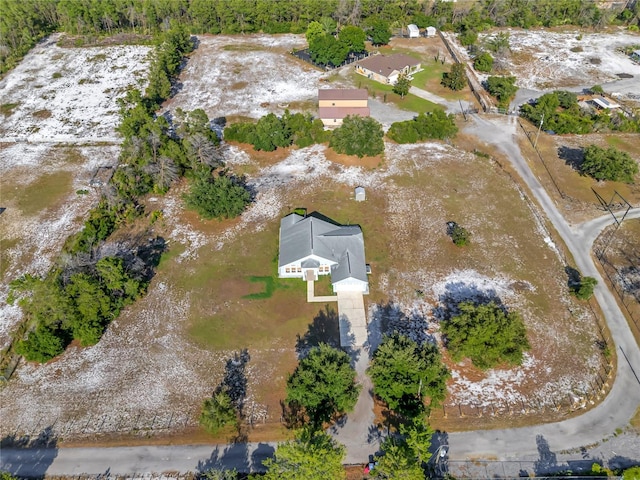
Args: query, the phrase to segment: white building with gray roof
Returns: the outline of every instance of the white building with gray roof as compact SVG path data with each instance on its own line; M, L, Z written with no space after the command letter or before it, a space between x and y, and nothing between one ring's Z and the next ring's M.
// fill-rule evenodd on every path
M280 233L278 275L282 278L298 278L308 281L317 280L319 275L330 275L334 292L361 292L367 294L369 291L362 230L358 225L340 225L316 212L305 216L293 213L281 219Z

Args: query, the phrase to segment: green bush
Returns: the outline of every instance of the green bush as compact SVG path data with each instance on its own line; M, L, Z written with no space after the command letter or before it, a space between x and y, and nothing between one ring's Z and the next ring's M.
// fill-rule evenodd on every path
M238 413L236 408L233 404L229 395L226 391L221 391L214 394L211 399L206 399L203 404L199 421L202 426L211 434L216 434L223 428L228 425L238 426Z
M359 394L359 387L355 382L356 372L352 366L349 355L343 351L325 344L321 344L311 349L307 357L301 359L296 369L287 380L287 404L303 408L314 430L319 429L323 423L328 422L335 417L353 409Z
M498 106L502 108L508 108L510 102L519 88L515 85L516 78L512 76L508 77L490 76L486 82L487 91L498 100Z
M64 333L58 330L40 323L35 330L31 331L26 339L18 341L16 348L16 353L25 357L26 360L44 363L55 357L63 352L67 344L64 338Z
M390 336L385 336L379 347L375 352L368 371L374 385L374 392L379 397L393 410L404 416L415 417L425 410L424 401L428 397L430 406L438 405L446 397L446 382L449 376L449 372L442 362L437 346L428 342L421 345L403 335L395 333Z
M586 276L588 277L581 277L579 282L572 286L571 292L578 298L582 300L589 300L593 295L595 286L597 285L597 281L595 278Z
M523 352L530 348L527 338L524 324L519 314L514 311L507 311L501 306L493 302L477 305L470 302L463 302L458 305L459 313L441 324L441 329L446 339L446 345L454 361L459 361L466 357L471 359L474 365L481 369L488 369L503 363L510 365L518 365L522 363Z
M595 145L590 145L583 148L584 159L580 167L582 173L590 176L598 180L622 181L633 184L635 175L638 173L638 163L627 153L612 147L605 149L599 147Z
M411 120L393 123L387 133L388 137L398 143L415 143L422 140L433 139L445 139L454 137L458 131L453 114L447 114L442 110L437 110L427 113L422 113Z
M471 235L466 229L455 222L448 222L448 234L451 238L453 242L456 246L465 246L469 244Z
M475 57L473 65L476 70L482 72L489 72L492 70L494 61L493 57L487 52L483 52Z

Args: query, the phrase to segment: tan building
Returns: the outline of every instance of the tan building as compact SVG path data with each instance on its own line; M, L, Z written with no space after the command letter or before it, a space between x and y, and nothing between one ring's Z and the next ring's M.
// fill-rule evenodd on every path
M371 114L368 105L368 93L366 89L319 89L318 93L319 107L319 117L322 121L325 127L337 127L341 125L345 117L349 115L358 115L363 117L367 117Z
M394 85L396 83L400 74L410 75L421 70L421 65L420 61L410 56L403 54L394 54L389 56L375 55L369 57L356 63L355 68L357 73L372 79L381 83Z

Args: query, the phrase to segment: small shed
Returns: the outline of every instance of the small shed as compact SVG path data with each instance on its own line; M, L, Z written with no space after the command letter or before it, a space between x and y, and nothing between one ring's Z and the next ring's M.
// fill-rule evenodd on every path
M407 28L408 28L409 38L417 38L420 36L420 32L418 27L414 24L409 24Z
M426 31L425 36L428 37L435 37L436 35L436 28L432 26L430 26L426 28Z
M365 201L366 199L366 195L364 187L359 186L355 188L355 200L358 201Z
M640 64L640 50L634 50L631 54L630 56L633 61Z
M612 110L620 107L620 105L614 102L610 101L603 97L598 98L596 97L592 99L592 101L599 109L607 109Z

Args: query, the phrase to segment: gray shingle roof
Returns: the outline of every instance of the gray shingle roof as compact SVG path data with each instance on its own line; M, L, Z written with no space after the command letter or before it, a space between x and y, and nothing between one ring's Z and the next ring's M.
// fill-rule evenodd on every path
M356 225L350 225L344 226L336 224L318 214L313 213L305 217L295 214L290 214L282 219L280 227L279 262L280 267L300 260L313 254L329 261L338 263L332 269L332 283L349 278L355 278L367 282L363 235L360 227Z

